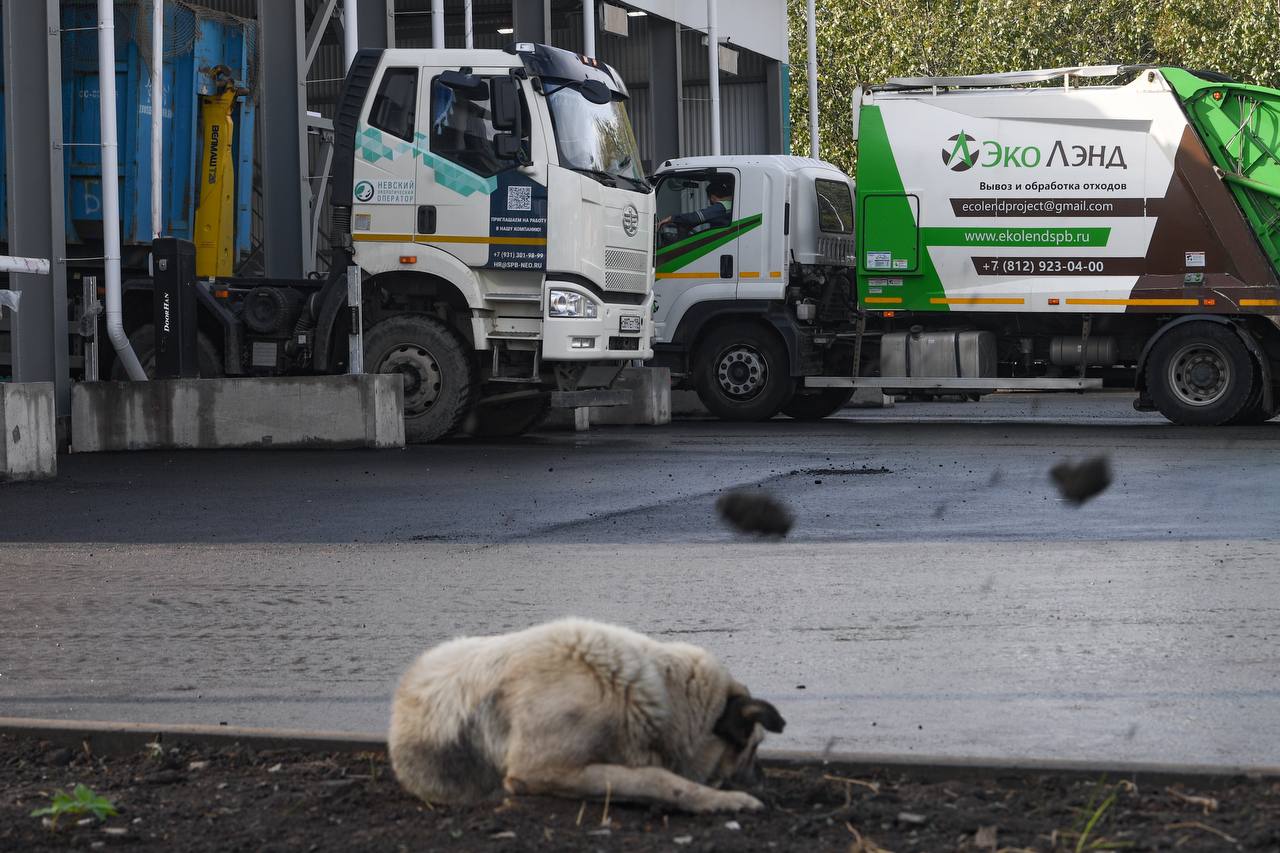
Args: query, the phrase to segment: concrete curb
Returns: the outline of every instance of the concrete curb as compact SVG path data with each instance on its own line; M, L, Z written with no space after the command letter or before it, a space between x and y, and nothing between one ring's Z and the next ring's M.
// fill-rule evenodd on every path
M845 775L885 771L896 772L924 781L984 776L1025 777L1052 775L1073 778L1122 778L1163 784L1179 782L1209 785L1247 778L1253 780L1280 780L1280 767L1220 765L1202 765L1046 760L1009 760L982 758L766 750L761 753L762 761L773 766L824 765ZM87 741L91 750L98 755L125 754L142 750L150 742L194 744L204 746L227 746L237 742L261 749L293 749L317 752L378 752L386 749L385 736L377 734L215 726L0 717L0 735L36 737L61 746L78 747Z

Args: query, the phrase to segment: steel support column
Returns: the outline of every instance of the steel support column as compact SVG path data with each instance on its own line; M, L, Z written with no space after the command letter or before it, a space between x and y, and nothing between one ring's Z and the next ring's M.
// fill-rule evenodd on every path
M6 89L5 113L7 148L9 254L50 259L49 276L10 272L8 288L22 293L21 311L11 322L22 324L21 351L15 361L22 366L16 381L52 381L55 387L57 413L62 416L70 413L69 351L64 210L60 12L58 0L18 2L11 0L3 4L4 54Z
M513 12L513 41L550 43L549 23L550 24L549 0L512 0Z
M305 19L304 0L258 0L258 15L262 62L262 164L265 265L267 277L300 278L315 266L309 230L310 190L305 172L308 162L305 137L306 77L304 45Z
M787 84L783 63L776 60L765 60L766 114L767 124L766 149L764 153L771 154L781 154L790 153L786 150L787 140L787 130L786 101L788 94L784 88Z
M652 159L651 168L655 169L665 160L679 157L683 118L682 101L683 82L680 64L679 26L674 22L652 14L647 19L649 42L648 62L650 119L651 138L649 142Z
M358 16L359 47L364 48L383 48L394 47L394 0L359 0Z

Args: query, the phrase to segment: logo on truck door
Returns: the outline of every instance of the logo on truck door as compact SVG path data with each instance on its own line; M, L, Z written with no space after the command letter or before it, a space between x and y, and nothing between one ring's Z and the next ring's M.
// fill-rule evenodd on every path
M960 133L952 136L948 140L951 144L950 149L942 148L942 162L953 171L960 172L966 171L975 165L977 140L962 131Z

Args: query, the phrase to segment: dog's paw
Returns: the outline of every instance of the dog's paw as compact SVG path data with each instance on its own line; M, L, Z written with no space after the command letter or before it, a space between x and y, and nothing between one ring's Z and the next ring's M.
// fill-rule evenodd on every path
M764 804L754 796L745 792L737 791L720 791L714 800L706 804L706 808L700 809L700 811L713 812L741 811L759 811L764 809Z

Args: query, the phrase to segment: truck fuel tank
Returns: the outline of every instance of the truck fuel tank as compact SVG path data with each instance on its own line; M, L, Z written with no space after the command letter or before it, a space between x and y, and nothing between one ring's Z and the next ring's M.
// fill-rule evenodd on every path
M881 344L881 376L948 378L994 377L996 373L996 338L993 332L972 330L958 331L927 331L915 326L911 331L890 333L883 336Z

